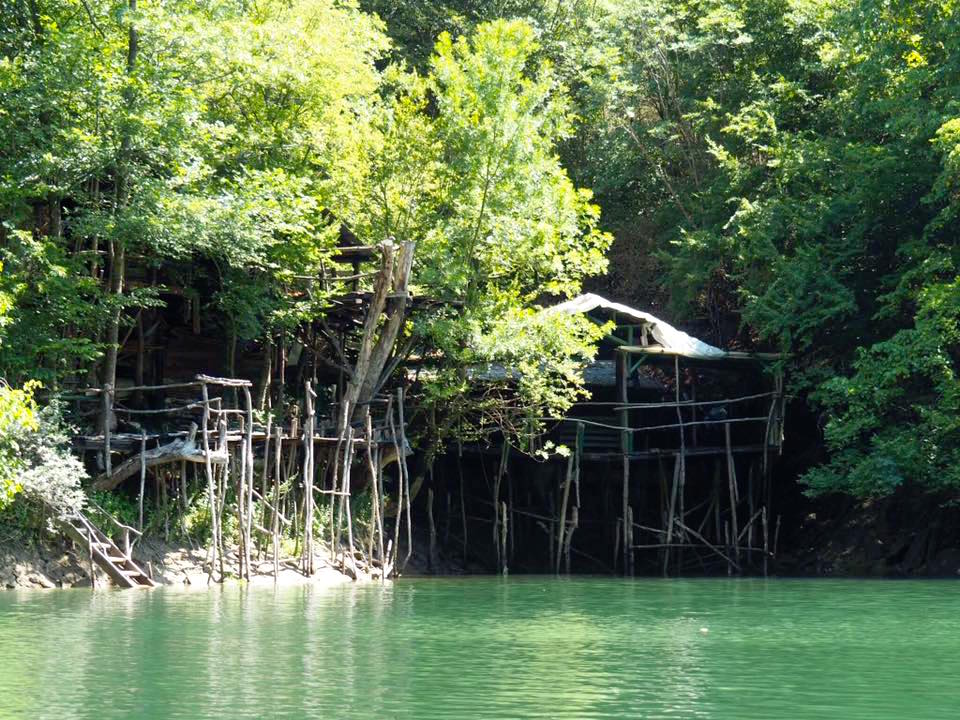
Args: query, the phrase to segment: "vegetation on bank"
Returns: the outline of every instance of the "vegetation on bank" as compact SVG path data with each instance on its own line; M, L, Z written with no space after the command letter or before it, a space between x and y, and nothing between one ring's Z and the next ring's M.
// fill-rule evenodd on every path
M625 299L639 305L663 303L709 328L715 342L768 346L792 354L792 387L819 414L830 459L804 476L811 492L843 491L861 496L886 495L905 483L936 491L960 488L960 337L960 289L958 285L960 178L960 8L948 0L616 0L585 2L424 3L365 1L362 6L381 13L395 42L393 53L416 65L424 63L425 32L454 27L463 32L494 13L525 17L536 29L542 49L570 90L578 121L560 153L574 180L594 190L606 227L615 233L608 284Z
M363 242L416 241L413 281L416 292L449 303L404 328L402 350L434 360L419 406L436 443L500 427L521 436L529 418L562 412L576 397L599 330L583 318L535 314L543 303L601 284L632 305L668 305L724 344L789 352L793 387L819 413L830 458L804 476L811 491L883 495L908 482L933 490L960 488L960 242L960 8L951 0L509 0L497 3L303 0L259 3L39 0L4 5L0 13L0 284L6 310L0 356L3 391L0 502L10 498L43 462L69 462L26 383L42 381L44 397L70 386L115 383L118 348L141 311L162 305L164 285L196 296L232 354L243 340L264 348L295 339L304 320L323 314L332 289L304 281L330 267L343 223ZM470 396L466 367L495 360L525 370L515 398ZM163 284L126 274L134 263L163 273Z

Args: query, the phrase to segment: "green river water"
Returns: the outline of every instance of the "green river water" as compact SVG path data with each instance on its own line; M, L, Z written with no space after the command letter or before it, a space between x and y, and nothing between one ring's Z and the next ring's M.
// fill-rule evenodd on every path
M648 580L520 578L406 579L392 585L201 590L0 592L0 718L489 718L844 718L960 718L960 584L952 582L833 580Z

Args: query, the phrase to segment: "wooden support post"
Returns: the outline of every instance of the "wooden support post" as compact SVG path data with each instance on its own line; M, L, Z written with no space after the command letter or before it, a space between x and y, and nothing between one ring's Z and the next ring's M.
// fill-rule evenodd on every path
M567 508L571 484L572 482L574 457L570 454L567 459L567 467L564 485L563 486L560 512L557 518L558 527L554 569L555 574L559 575L564 543L566 532L566 522Z
M185 460L181 461L179 478L180 484L179 493L181 509L181 521L183 521L183 515L185 515L188 509L188 505L189 501L187 483L187 464ZM190 426L195 429L195 425Z
M679 434L679 486L678 490L679 498L679 519L681 526L685 527L685 488L686 470L685 466L686 456L686 439L683 416L681 409L681 380L679 358L677 354L674 358L675 382L675 400ZM683 547L678 549L678 567L682 573L683 563Z
M780 534L781 521L781 517L778 513L775 529L773 547L772 552L772 556L775 561L777 555L779 534Z
M512 474L507 473L507 507L509 512L510 524L508 556L512 563L514 556L514 543L516 525L514 511L514 485L512 479Z
M394 535L391 545L393 556L390 562L391 569L395 575L399 557L399 540L404 508L404 475L400 457L404 450L399 444L396 424L394 418L394 410L391 396L391 401L388 405L387 416L394 450L397 455L398 478L397 485L397 511L394 529ZM388 573L385 569L384 574Z
M499 510L501 482L507 471L507 467L510 447L504 432L499 468L493 486L493 496L494 520L492 529L494 546L496 551L498 571L502 570L505 560L501 555L499 525L499 518L500 514Z
M412 553L411 495L410 491L409 470L407 466L405 449L407 445L405 430L404 390L402 386L397 389L399 430L401 437L401 450L400 459L406 502L406 508L407 548L404 560L400 567L401 573L405 567Z
M768 576L769 539L768 530L768 519L766 505L762 509L762 526L764 551L763 556L763 570L764 578Z
M112 475L111 438L111 423L113 416L113 385L107 382L102 389L102 401L103 405L102 412L103 417L102 422L102 430L104 442L104 464L105 474L108 476Z
M227 556L225 540L223 534L223 516L226 505L226 497L229 478L230 464L219 465L219 475L216 505L217 520L216 525L217 530L218 554L220 577L221 583L226 576L226 570L225 565ZM228 432L226 416L220 415L218 422L218 453L225 455L228 453Z
M329 551L334 558L338 555L340 544L340 510L342 506L342 500L339 495L342 490L340 459L340 454L348 433L348 422L349 406L344 404L340 411L341 417L338 421L338 441L334 450L331 477L331 489L329 513L330 540ZM344 450L344 464L347 456L346 450Z
M630 461L629 457L630 445L630 434L628 430L623 429L620 434L622 473L622 504L624 563L624 576L633 576L633 544L630 539L632 528L628 520L629 512ZM618 399L625 406L628 402L628 377L629 357L625 352L617 352L616 377L618 388ZM629 411L625 407L620 413L620 424L622 428L629 428Z
M275 585L278 579L279 569L280 534L279 529L280 478L281 472L282 438L282 428L278 426L275 431L275 446L276 444L274 463L273 495L274 501L273 515L271 528L272 532L272 543L274 574ZM264 489L266 497L266 485Z
M579 525L579 508L575 505L571 511L571 518L567 530L565 541L565 571L568 576L571 571L571 551L572 539L574 532Z
M730 501L731 511L731 518L732 536L734 544L733 553L735 559L739 564L738 520L737 515L737 506L739 501L735 465L732 451L730 427L729 423L724 424Z
M244 480L245 496L238 498L238 504L244 504L244 524L241 529L243 537L245 577L249 582L250 578L253 511L254 461L253 450L253 404L249 386L244 385L243 389L245 409L245 435L242 450L246 458L243 465L247 471Z
M724 533L726 552L728 557L732 555L731 551L730 530L729 521L724 520ZM732 576L733 562L728 562L727 572L728 576Z
M503 558L502 565L502 574L505 578L509 573L508 562L507 544L508 536L508 511L506 502L501 501L501 557Z
M314 513L314 479L313 464L314 442L314 427L315 419L313 401L315 394L311 387L311 383L308 379L305 383L305 416L303 434L304 455L302 468L304 520L304 541L302 559L303 573L311 577L314 573L314 550L313 535Z
M386 563L384 552L383 529L381 511L382 507L380 495L380 477L377 467L378 463L374 463L372 422L368 407L364 414L366 439L366 453L371 480L371 490L372 494L371 507L372 511L371 524L371 534L369 540L369 561L372 570L375 545L378 550L381 567L381 577L383 576ZM379 540L375 543L377 536Z
M755 513L754 492L754 475L755 463L751 461L748 467L748 516L753 519ZM748 526L747 535L747 561L748 567L752 567L753 551L753 524L752 519Z
M623 518L617 518L615 529L614 538L613 557L612 568L616 569L618 564L621 534L621 527L623 523Z
M570 561L572 538L574 531L579 527L580 490L580 479L584 440L584 426L583 422L578 422L574 455L574 470L573 474L574 496L574 503L571 513L571 517L565 538L566 574L570 575Z
M87 530L88 554L90 578L91 582L91 589L96 590L96 572L94 560L94 549L93 544L94 540L92 532L88 527Z
M458 439L458 452L457 463L459 482L459 498L461 518L462 542L462 559L464 564L466 564L467 558L468 532L465 504L465 486L462 459L462 440Z
M388 539L385 546L385 493L382 460L382 452L378 444L374 453L374 466L376 470L374 481L377 488L378 529L379 539L378 547L381 563L381 583L385 582L388 569L387 565L389 560L390 550Z
M672 488L670 498L666 530L666 543L664 549L663 569L661 570L665 578L669 573L670 552L673 540L676 505L681 473L681 465L683 462L683 454L678 454L675 458Z
M244 563L245 553L245 500L246 496L245 485L247 474L246 464L247 460L245 445L246 423L242 415L239 419L240 425L240 434L243 439L235 449L235 457L239 457L239 468L236 467L236 459L234 466L236 490L237 536L237 559L238 575L241 580L245 577L245 567Z
M557 523L556 518L557 504L556 500L557 486L561 481L557 480L556 484L551 480L551 486L548 493L549 513L550 520L548 540L547 544L549 557L549 563L548 565L551 569L555 567L555 547L556 527ZM561 470L558 474L563 474Z
M260 524L261 528L266 529L267 525L266 515L268 507L266 500L270 495L269 477L270 457L270 449L272 429L272 414L267 414L267 423L264 434L264 451L263 466L261 480L261 487L262 509ZM257 546L257 553L258 561L262 559L262 547L260 539L258 539ZM279 446L275 449L279 456L280 450Z
M434 493L432 487L428 487L427 506L429 530L429 550L428 559L429 571L434 574L437 572L436 561L436 532L433 509L434 503Z
M355 548L352 523L351 492L351 482L352 466L354 454L354 439L353 428L348 428L347 449L347 459L344 465L344 470L343 493L342 499L345 505L344 512L346 519L347 528L348 550L351 568L355 571Z
M203 402L203 410L201 432L205 463L205 470L207 482L209 508L211 517L211 549L209 555L210 566L208 576L208 583L212 581L214 569L217 559L218 540L216 502L216 496L210 450L209 434L210 412L210 404L208 386L204 381L201 385Z
M141 430L140 461L140 485L138 499L138 531L143 532L144 516L144 499L146 471L146 462L145 458L146 450L146 434L145 430Z

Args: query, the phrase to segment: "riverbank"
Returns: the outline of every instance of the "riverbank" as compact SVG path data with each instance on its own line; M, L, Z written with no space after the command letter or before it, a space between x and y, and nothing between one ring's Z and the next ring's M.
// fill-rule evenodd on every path
M0 589L47 589L91 586L90 560L61 536L36 536L13 532L0 535ZM158 584L167 586L208 587L207 557L205 549L168 543L147 537L133 549L133 558ZM300 571L298 558L287 557L280 560L280 571L275 580L272 559L253 560L250 585L331 585L356 581L363 582L374 579L370 574L358 570L356 578L339 570L324 547L315 556L316 573L309 578ZM227 583L239 581L235 552L229 552L225 568ZM108 587L112 583L99 567L93 566L95 587Z

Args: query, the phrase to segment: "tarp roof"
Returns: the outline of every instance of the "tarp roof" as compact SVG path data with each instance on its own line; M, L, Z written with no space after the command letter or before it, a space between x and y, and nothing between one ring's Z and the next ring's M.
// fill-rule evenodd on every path
M653 338L662 348L663 353L703 359L720 359L730 356L727 352L697 339L649 313L618 303L610 301L596 294L588 293L548 308L546 312L562 312L570 314L588 313L597 309L604 309L646 324Z

